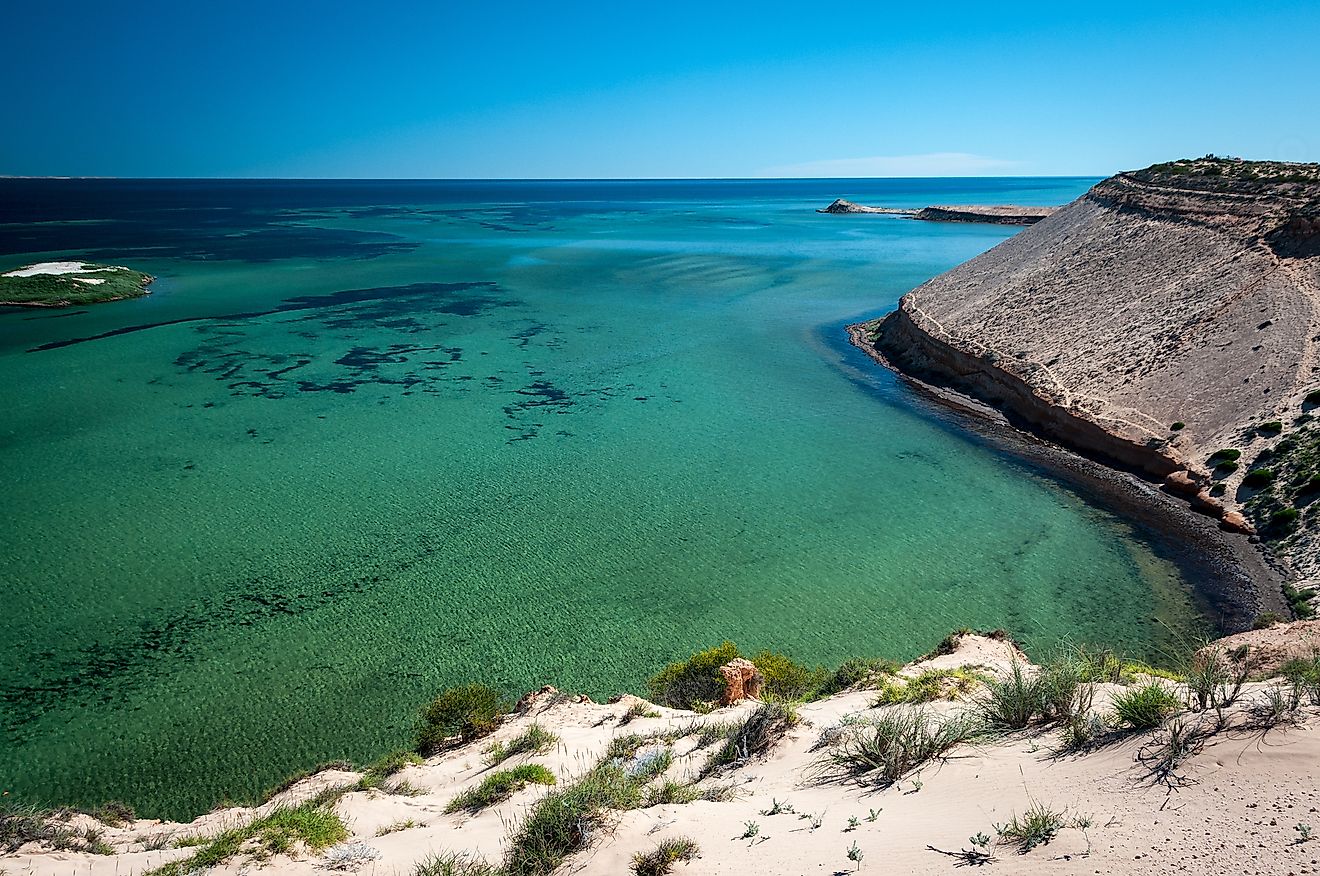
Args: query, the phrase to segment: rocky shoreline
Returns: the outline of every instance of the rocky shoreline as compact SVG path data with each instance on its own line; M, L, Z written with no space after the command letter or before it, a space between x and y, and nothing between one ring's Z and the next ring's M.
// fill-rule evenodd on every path
M1286 613L1286 605L1280 594L1280 586L1289 576L1286 569L1257 538L1222 530L1213 519L1192 510L1187 504L1136 473L1083 456L1020 423L1011 422L1003 412L957 390L926 381L894 364L869 337L869 322L847 326L848 341L873 360L887 368L962 427L1018 461L1068 485L1090 501L1112 511L1153 536L1190 582L1205 612L1225 634L1249 629L1260 612Z

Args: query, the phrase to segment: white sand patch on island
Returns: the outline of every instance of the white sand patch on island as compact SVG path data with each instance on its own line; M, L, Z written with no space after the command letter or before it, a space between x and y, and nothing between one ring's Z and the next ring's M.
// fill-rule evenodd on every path
M127 270L127 268L116 266L98 266L83 262L49 262L32 265L2 274L6 277L27 277L39 275L57 275L92 271L115 270Z
M74 282L78 282L93 285L103 284L106 280L103 278L76 277L71 278Z

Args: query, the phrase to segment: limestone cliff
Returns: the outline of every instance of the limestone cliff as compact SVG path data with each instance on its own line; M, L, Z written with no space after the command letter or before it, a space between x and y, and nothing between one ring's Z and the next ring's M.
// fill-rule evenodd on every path
M906 294L897 311L852 333L905 372L954 387L998 405L1024 425L1103 460L1161 480L1234 529L1260 529L1306 578L1320 576L1320 501L1320 437L1308 411L1320 404L1320 166L1205 158L1116 175L1019 235ZM1281 472L1291 480L1276 485Z

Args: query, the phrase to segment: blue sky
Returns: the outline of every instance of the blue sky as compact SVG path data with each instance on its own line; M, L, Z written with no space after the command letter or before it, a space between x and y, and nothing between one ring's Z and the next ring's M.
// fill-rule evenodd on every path
M427 177L458 178L1025 175L1097 175L1204 152L1286 160L1320 160L1320 95L1313 70L1320 47L1320 2L1162 4L1114 2L1083 8L1069 3L760 3L389 2L338 5L326 2L10 3L0 61L7 120L0 142L0 175Z

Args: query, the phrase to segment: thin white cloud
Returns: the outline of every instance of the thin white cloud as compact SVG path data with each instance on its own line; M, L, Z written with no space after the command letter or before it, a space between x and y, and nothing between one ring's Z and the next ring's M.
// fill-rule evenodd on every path
M1022 163L966 153L940 152L913 155L834 159L768 168L756 175L763 177L849 178L862 177L929 177L995 175L1010 172Z

